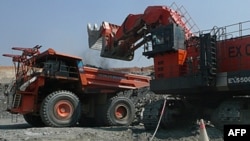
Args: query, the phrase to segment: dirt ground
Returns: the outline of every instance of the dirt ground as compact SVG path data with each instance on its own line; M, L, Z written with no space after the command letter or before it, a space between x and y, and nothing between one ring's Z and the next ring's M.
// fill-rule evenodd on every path
M60 128L46 127L36 128L32 127L24 121L22 115L12 115L6 112L5 110L3 93L0 93L0 141L73 141L71 140L78 141L150 141L155 131L149 131L145 130L142 124L126 127L82 127ZM155 135L152 141L198 141L200 135L199 132L200 132L198 120L197 121L184 123L169 129L159 129ZM223 133L208 123L206 126L207 133L211 141L223 141Z
M145 131L143 125L139 125L126 127L82 127L60 128L44 127L38 128L34 128L25 122L21 115L11 115L7 113L2 111L0 118L0 141L73 141L71 140L78 141L149 141L152 137L154 131ZM179 125L173 128L169 129L159 129L155 136L154 141L198 141L200 134L199 124L193 124L183 125ZM209 137L211 141L223 141L222 132L210 125L206 125L206 129Z

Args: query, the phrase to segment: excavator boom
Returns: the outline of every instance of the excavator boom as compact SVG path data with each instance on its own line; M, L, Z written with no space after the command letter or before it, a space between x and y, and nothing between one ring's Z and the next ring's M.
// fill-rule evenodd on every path
M150 35L151 31L161 26L167 26L165 25L175 24L179 26L183 29L184 33L185 39L189 39L193 35L191 31L192 27L188 27L187 20L183 18L183 14L166 6L150 6L145 9L144 14L129 14L125 19L121 26L120 26L106 22L103 22L99 29L96 24L93 28L89 23L88 25L89 47L93 49L97 49L101 50L101 56L104 57L125 60L129 61L133 59L134 55L134 51L143 45L147 45L152 40L152 36Z

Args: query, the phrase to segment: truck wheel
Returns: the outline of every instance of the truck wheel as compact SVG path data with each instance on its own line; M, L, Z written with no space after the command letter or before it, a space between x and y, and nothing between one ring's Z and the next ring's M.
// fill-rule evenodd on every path
M41 105L40 111L41 117L43 121L47 126L58 127L63 127L74 126L77 122L79 118L81 113L80 104L79 100L77 96L71 92L63 90L58 90L60 91L56 91L48 95L43 101Z
M45 125L42 120L40 116L38 115L26 114L22 116L24 117L24 118L27 123L34 127L41 127L45 126Z
M125 97L114 97L110 99L110 100L107 104L107 108L106 119L105 123L108 125L115 126L130 125L133 121L135 117L135 107L133 103L129 98Z

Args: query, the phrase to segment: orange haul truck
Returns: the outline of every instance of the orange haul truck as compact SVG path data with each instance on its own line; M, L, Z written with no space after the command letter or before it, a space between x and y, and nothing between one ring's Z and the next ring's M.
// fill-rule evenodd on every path
M135 102L129 96L125 96L125 92L130 91L130 96L137 95L138 89L148 89L150 77L132 74L128 74L90 67L84 65L80 57L72 56L57 52L51 48L43 52L38 51L42 47L38 45L32 48L26 48L14 47L11 49L22 51L22 55L3 54L3 56L12 57L15 66L16 78L9 86L5 93L7 95L8 103L7 109L10 113L17 114L22 114L27 122L33 126L46 126L59 127L74 126L79 123L81 125L128 125L134 122L136 109Z

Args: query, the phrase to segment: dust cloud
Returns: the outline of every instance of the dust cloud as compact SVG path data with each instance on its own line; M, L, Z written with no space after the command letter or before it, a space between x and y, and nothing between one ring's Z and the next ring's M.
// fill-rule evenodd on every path
M89 65L102 68L107 69L114 66L114 65L110 60L106 58L100 57L100 51L92 50L87 50L86 48L82 54L83 61L85 65Z

